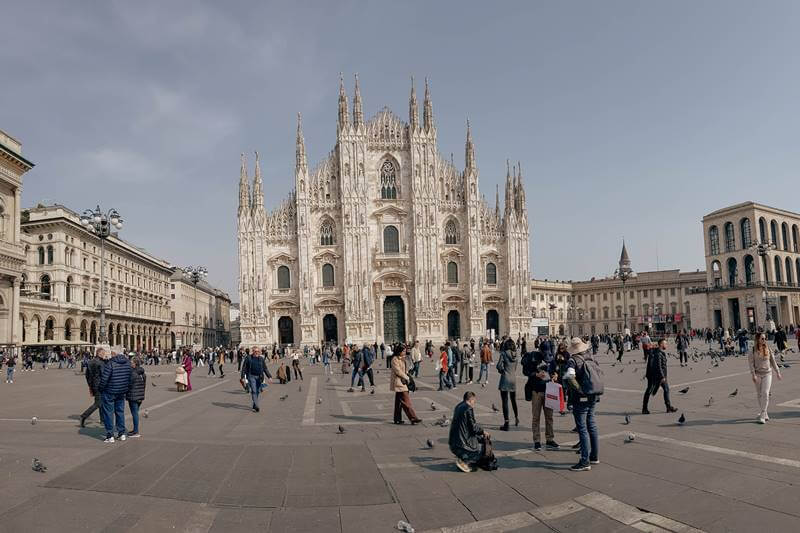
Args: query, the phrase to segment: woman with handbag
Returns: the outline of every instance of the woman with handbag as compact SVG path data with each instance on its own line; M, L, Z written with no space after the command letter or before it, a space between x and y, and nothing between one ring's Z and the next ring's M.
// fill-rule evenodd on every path
M406 351L405 346L399 345L391 360L391 367L390 390L395 392L394 419L394 424L403 424L402 415L401 410L404 411L412 425L422 422L417 416L412 406L409 394L409 385L413 379L407 374Z
M499 429L503 431L509 431L509 399L515 416L515 425L518 426L519 422L518 410L516 400L516 374L518 361L516 354L516 346L513 339L509 338L504 342L496 368L501 377L498 386L500 392L504 419L504 423Z
M182 362L182 366L185 371L186 383L186 390L191 392L192 388L190 378L193 366L192 365L192 358L189 352L186 352Z

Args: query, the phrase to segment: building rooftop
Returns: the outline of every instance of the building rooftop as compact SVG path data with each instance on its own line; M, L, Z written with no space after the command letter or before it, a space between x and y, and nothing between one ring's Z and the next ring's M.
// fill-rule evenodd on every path
M714 218L724 214L735 212L744 209L759 209L773 212L777 214L799 218L800 218L800 213L770 206L751 201L747 201L719 209L707 214L703 218L704 221L709 218Z

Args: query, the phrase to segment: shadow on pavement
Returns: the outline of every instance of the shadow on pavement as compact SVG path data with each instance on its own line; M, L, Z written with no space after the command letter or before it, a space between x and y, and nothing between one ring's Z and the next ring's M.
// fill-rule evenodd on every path
M212 402L212 405L219 407L231 409L238 409L250 411L252 408L242 404L236 404L224 402Z

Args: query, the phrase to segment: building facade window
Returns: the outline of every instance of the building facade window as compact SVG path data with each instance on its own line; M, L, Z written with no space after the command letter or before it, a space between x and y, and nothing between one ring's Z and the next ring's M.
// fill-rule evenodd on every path
M709 230L710 255L715 255L719 254L719 234L717 226L710 226Z
M448 284L458 284L458 267L456 263L450 260L447 265L447 280Z
M278 289L289 289L291 285L290 272L288 266L282 265L277 268Z
M384 247L384 253L399 253L399 232L396 226L385 226L383 233Z
M497 285L497 269L495 264L490 262L486 267L486 281L487 285Z
M323 287L334 287L334 268L332 264L327 263L322 266L322 277Z
M458 228L454 220L451 219L446 223L445 228L445 244L450 245L454 245L458 244L459 240Z
M330 221L326 221L321 224L320 230L320 244L323 246L330 246L335 244L335 236L333 223Z
M726 222L724 226L725 236L725 251L730 252L735 250L735 238L734 227L732 222Z
M45 274L45 275L41 276L40 281L40 295L43 300L51 300L51 281L49 276Z
M743 218L740 222L740 230L741 236L742 248L745 249L749 248L752 244L751 231L751 226L749 218Z
M381 197L383 199L396 199L398 196L398 189L396 177L396 168L392 161L386 159L381 166L380 171Z

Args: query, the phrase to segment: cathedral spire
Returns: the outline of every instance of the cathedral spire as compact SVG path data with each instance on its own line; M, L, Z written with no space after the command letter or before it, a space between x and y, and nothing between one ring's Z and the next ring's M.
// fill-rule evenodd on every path
M619 264L620 270L627 268L629 269L631 264L624 239L623 238L623 242L622 249Z
M505 210L507 213L513 210L514 205L513 198L513 185L511 172L510 167L510 163L507 158L507 170L505 190Z
M239 186L239 212L241 216L242 210L248 210L250 206L250 193L245 154L243 152L241 155L240 179Z
M428 132L433 129L434 129L432 105L428 80L427 76L425 79L425 92L424 99L423 114L424 130Z
M409 121L412 132L418 128L419 124L418 108L416 94L414 78L412 75L411 80L411 90L409 104Z
M353 103L353 123L356 128L360 128L364 126L362 104L360 88L358 75L356 72L355 77L355 83Z
M348 106L342 73L340 73L340 79L338 103L338 129L340 130L345 129L349 122Z
M467 130L466 134L465 151L465 167L467 171L476 169L475 159L474 146L471 131L469 119L467 119L466 122Z
M263 208L263 185L261 175L259 156L258 152L255 150L255 163L253 188L252 199L252 205L253 209Z
M298 111L297 118L296 150L296 172L300 172L307 169L307 159L304 139L302 129L302 118L300 113Z
M521 162L518 161L517 165L518 169L518 186L519 208L521 210L526 210L526 205L525 188L523 182L521 167Z

